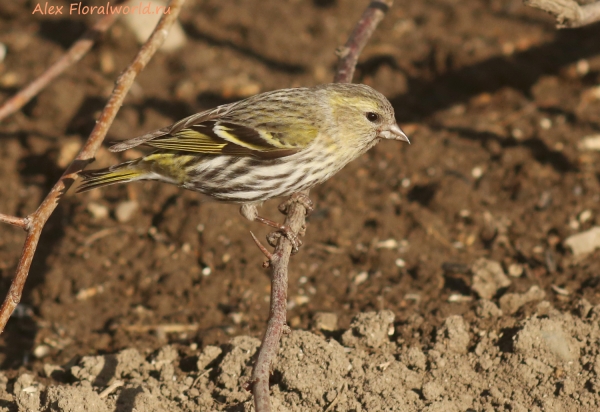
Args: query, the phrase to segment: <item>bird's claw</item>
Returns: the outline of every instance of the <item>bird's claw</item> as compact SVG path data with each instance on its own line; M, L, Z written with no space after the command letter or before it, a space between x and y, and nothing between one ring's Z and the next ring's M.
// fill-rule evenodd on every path
M306 215L308 215L314 211L314 204L312 200L308 196L303 193L294 193L289 199L280 204L278 208L280 212L287 215L289 207L292 203L299 203L304 207L306 211Z
M278 241L281 236L285 236L290 242L292 246L292 255L298 252L299 248L302 244L302 241L298 237L298 235L293 232L289 226L282 226L278 231L272 232L267 235L267 241L271 246L276 247Z

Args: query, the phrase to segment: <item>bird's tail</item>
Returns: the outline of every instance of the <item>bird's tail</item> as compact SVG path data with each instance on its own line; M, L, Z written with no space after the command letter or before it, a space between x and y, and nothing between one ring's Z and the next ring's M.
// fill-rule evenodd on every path
M79 172L79 176L83 178L83 183L78 187L77 191L78 193L101 187L118 183L125 183L138 180L143 179L147 176L148 172L139 166L141 159L134 160L106 168Z

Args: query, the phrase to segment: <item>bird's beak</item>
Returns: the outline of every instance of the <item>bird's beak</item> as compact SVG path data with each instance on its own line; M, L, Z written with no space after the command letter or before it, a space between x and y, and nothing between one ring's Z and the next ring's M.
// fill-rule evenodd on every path
M380 136L386 139L398 140L406 142L410 144L410 142L407 136L406 135L397 124L394 124L385 129L380 132Z

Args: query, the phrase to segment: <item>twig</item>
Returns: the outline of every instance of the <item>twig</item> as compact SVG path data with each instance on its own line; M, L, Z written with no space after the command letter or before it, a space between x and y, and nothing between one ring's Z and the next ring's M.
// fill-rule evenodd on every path
M101 399L107 397L115 390L120 387L124 385L124 381L117 380L98 394Z
M140 73L164 41L170 28L177 18L185 0L171 0L169 3L170 13L162 16L149 39L144 44L131 63L117 80L116 85L90 136L77 156L51 190L37 210L28 217L27 235L17 269L6 297L0 309L0 334L4 329L7 322L21 298L23 290L42 230L46 222L58 204L62 195L67 191L77 177L77 173L83 169L94 157L103 140L136 76ZM19 218L12 218L14 222L19 222ZM8 217L0 221L8 222Z
M285 236L281 236L270 261L271 273L271 285L270 312L266 330L251 377L251 384L256 412L270 412L269 385L269 378L271 365L277 353L280 339L286 328L287 295L288 265L292 249L292 244ZM297 234L305 222L306 210L300 202L293 202L288 205L286 218L284 224ZM301 193L308 196L308 190Z
M0 121L6 117L18 111L34 97L54 79L70 66L78 61L90 50L94 43L116 20L119 14L109 14L104 16L94 24L94 26L83 34L60 59L51 66L45 72L8 100L0 107Z
M346 389L347 385L347 382L345 382L337 389L337 394L335 398L324 411L325 412L329 412L333 410L335 406L340 400L343 393Z
M254 398L255 412L270 412L269 385L270 370L277 353L281 336L289 329L286 324L288 266L292 245L286 237L281 236L270 261L271 273L271 297L270 312L266 330L252 374L250 383ZM368 6L344 47L338 50L339 60L334 81L341 83L347 83L351 82L359 55L377 26L393 3L393 0L373 0ZM284 224L292 229L294 233L298 233L305 224L306 209L304 199L308 198L309 191L307 190L291 198L287 205L286 211L287 215Z
M0 214L0 222L5 223L22 228L22 229L27 230L29 222L27 218L21 218L19 217L2 214Z
M345 45L336 51L339 59L334 80L335 83L351 83L359 55L374 31L389 9L393 5L393 0L373 0L366 9L353 31Z
M137 333L147 333L153 331L157 331L164 334L170 333L174 333L193 332L199 329L199 324L157 324L153 325L124 325L119 328L128 332Z
M272 260L273 256L271 252L269 252L266 248L257 238L252 231L250 233L255 243L259 249L265 256L269 261Z
M543 10L555 16L557 21L557 28L576 28L591 24L600 21L600 2L597 2L585 5L579 5L575 0L524 0L525 5Z

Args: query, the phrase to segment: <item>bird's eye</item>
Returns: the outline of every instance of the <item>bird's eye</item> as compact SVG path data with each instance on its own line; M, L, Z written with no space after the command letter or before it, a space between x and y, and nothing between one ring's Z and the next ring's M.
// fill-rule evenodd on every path
M366 112L366 117L369 121L374 122L378 121L379 120L379 116L377 113L369 112L367 114Z

